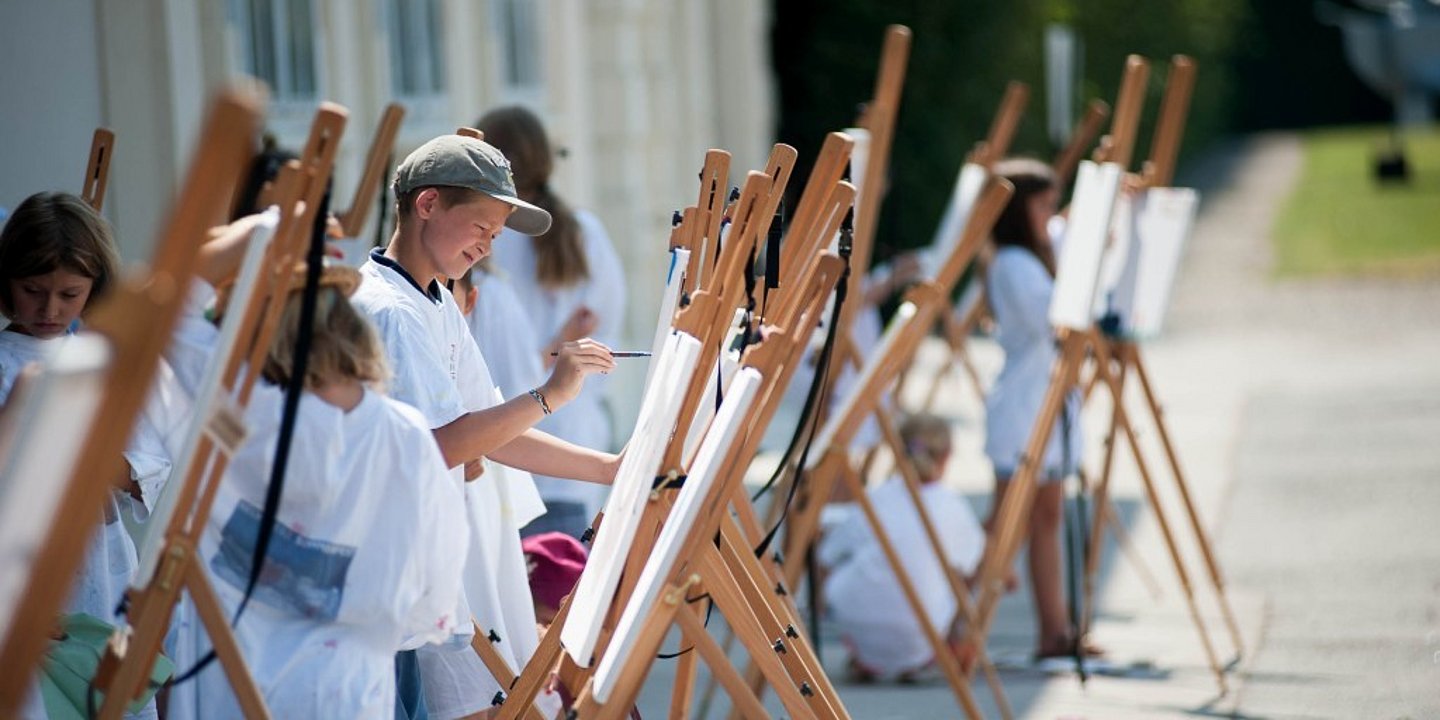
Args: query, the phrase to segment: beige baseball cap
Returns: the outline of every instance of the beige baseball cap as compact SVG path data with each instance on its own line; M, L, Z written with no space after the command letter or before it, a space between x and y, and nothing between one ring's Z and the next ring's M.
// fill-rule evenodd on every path
M486 195L516 207L506 220L506 226L526 235L537 236L548 232L552 219L547 211L518 198L509 162L499 150L484 141L467 136L453 134L436 137L415 150L397 167L393 182L394 193L398 196L417 188L432 186L463 187Z

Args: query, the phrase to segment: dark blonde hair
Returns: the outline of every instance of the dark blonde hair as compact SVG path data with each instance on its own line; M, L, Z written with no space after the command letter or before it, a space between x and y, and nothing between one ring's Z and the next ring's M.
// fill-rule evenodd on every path
M952 452L951 430L947 422L936 416L922 413L907 417L901 424L900 433L907 454L925 482L938 480L941 467Z
M90 278L92 286L86 307L105 294L118 274L119 257L110 227L89 205L75 195L61 192L41 192L27 197L12 213L0 234L0 311L13 315L13 298L11 294L11 281L50 273L62 269Z
M380 386L388 378L388 369L382 346L375 331L367 320L359 314L342 291L334 286L321 286L317 300L316 313L306 371L305 388L312 390L337 377L357 380L372 387ZM265 379L277 385L287 386L291 380L294 352L298 334L302 293L291 291L262 370Z
M548 184L554 168L554 153L542 124L535 114L521 106L509 106L492 110L477 121L475 127L484 133L486 142L500 150L511 163L516 189L520 197L548 211L553 219L548 233L530 239L536 255L536 280L543 288L554 289L572 286L589 278L590 272L579 222L572 209L555 194Z
M1014 188L1012 196L993 226L992 235L997 246L1017 246L1028 250L1040 260L1052 277L1056 274L1056 262L1053 247L1047 238L1036 237L1029 213L1030 198L1051 189L1058 188L1058 180L1052 168L1044 162L1030 158L1008 158L995 164L993 174L1010 182Z

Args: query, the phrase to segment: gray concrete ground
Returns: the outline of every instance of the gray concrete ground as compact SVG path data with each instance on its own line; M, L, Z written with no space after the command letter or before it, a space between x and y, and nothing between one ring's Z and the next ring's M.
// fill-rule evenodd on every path
M1128 456L1119 462L1113 486L1117 507L1125 518L1134 555L1118 552L1111 536L1100 580L1099 608L1092 637L1117 662L1136 666L1124 677L1092 677L1083 686L1073 674L1050 676L1026 669L1002 669L1001 678L1017 717L1052 718L1260 717L1275 718L1440 718L1440 536L1433 518L1440 513L1440 283L1375 279L1276 281L1270 275L1269 227L1302 166L1298 142L1290 136L1268 136L1222 149L1191 174L1207 194L1177 287L1166 335L1143 349L1201 517L1220 557L1244 652L1230 667L1223 696L1209 668L1153 511ZM948 687L939 679L908 686L846 684L835 627L822 625L823 657L853 718L932 718L961 716ZM1137 424L1208 631L1224 663L1236 657L1229 635L1140 398L1133 394L1126 402ZM980 450L984 424L977 395L957 374L944 385L936 410L957 420L957 458L946 481L972 498L977 514L987 509L991 471ZM989 648L997 659L1025 657L1034 642L1026 588L1002 602ZM659 661L646 685L640 708L650 717L666 713L674 661ZM1086 411L1087 453L1096 464L1109 415L1103 397ZM1001 360L993 344L979 339L973 352L984 373L994 373ZM920 367L934 367L945 353L937 342L922 349ZM988 716L998 715L983 681L972 686ZM719 692L711 717L726 703Z

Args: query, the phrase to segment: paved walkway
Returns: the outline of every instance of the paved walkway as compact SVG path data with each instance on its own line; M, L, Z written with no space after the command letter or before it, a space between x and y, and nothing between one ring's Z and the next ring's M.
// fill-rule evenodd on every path
M1163 339L1145 345L1144 352L1202 517L1219 553L1245 651L1228 675L1229 693L1218 694L1155 519L1129 458L1119 464L1114 486L1116 503L1126 520L1139 563L1110 547L1102 569L1100 610L1092 637L1117 661L1138 665L1127 677L1093 677L1082 687L1076 677L1010 670L1001 675L1018 718L1270 717L1285 718L1440 718L1440 535L1432 518L1440 511L1440 284L1375 280L1273 281L1267 235L1279 206L1301 169L1300 145L1290 136L1268 136L1231 147L1191 173L1206 194ZM841 695L855 718L931 718L960 716L947 686L937 681L906 687L841 685ZM957 420L958 454L948 481L971 496L978 514L989 506L990 471L980 451L982 416L974 393L956 378L938 409ZM1163 506L1177 534L1211 637L1226 662L1235 655L1167 473L1159 472ZM996 657L1023 656L1034 644L1027 590L1023 588L1002 603L990 645ZM673 667L661 661L647 684L642 710L663 714ZM1088 448L1097 458L1108 412L1102 400L1086 411ZM822 630L827 668L842 678L843 653L828 626ZM983 371L998 370L998 350L982 340L974 350ZM1141 416L1142 445L1157 469L1162 458L1149 423ZM938 362L944 351L933 343L922 350L922 365ZM974 689L989 715L996 712L982 681ZM1136 414L1144 405L1132 395L1128 407Z

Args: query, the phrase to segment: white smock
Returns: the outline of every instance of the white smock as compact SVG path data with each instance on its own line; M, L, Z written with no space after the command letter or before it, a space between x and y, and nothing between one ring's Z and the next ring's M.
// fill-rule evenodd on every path
M399 265L376 250L360 271L364 279L351 302L372 320L385 347L393 375L389 388L390 396L416 406L431 429L444 426L468 412L487 409L500 402L494 382L452 295L432 281L424 290ZM537 648L539 640L518 529L545 512L530 474L486 460L484 474L474 482L463 483L471 534L463 581L468 608L484 632L495 631L503 640L494 647L517 673ZM426 646L416 652L429 716L440 720L472 714L489 708L496 692L503 689L469 646ZM449 471L463 482L463 468L457 465Z
M933 649L926 639L888 561L860 507L852 503L846 506L846 516L823 538L816 555L821 564L831 569L823 591L827 606L857 661L864 667L883 676L918 669L933 659ZM901 479L894 477L867 493L886 534L900 558L933 626L943 637L957 608L956 600L910 496ZM920 493L950 566L972 575L984 549L985 535L966 498L934 482L922 486Z
M528 315L534 329L535 352L537 356L560 331L572 314L581 307L589 308L599 320L592 338L617 350L626 309L626 280L623 267L608 235L598 217L587 211L576 211L590 276L574 285L558 289L542 288L536 280L536 257L532 238L508 229L504 230L491 246L494 264L508 277L522 308ZM540 429L582 447L609 451L613 446L611 419L604 401L608 377L591 376L575 399L536 425ZM535 483L544 499L585 504L586 517L592 517L602 509L609 490L608 486L536 475Z
M1058 354L1048 313L1054 281L1041 261L1028 250L1014 246L1003 246L996 253L987 274L987 296L997 325L996 338L1004 353L1004 364L986 398L986 452L998 474L1013 473L1018 467L1042 404ZM1058 480L1074 471L1081 461L1082 448L1079 393L1071 392L1047 444L1041 481ZM1062 461L1067 459L1068 467L1062 468Z
M455 616L468 533L461 503L462 488L447 471L428 427L415 409L366 389L359 403L348 412L307 393L302 396L296 417L283 495L264 570L234 635L271 713L278 717L392 717L394 710L394 654L403 648L450 640L468 627L468 619ZM199 555L227 616L233 616L245 589L279 433L284 391L259 381L244 414L249 433L229 464L199 546ZM191 311L181 321L167 355L181 385L192 391L200 386L219 330ZM214 662L196 678L196 717L243 717L220 665Z

